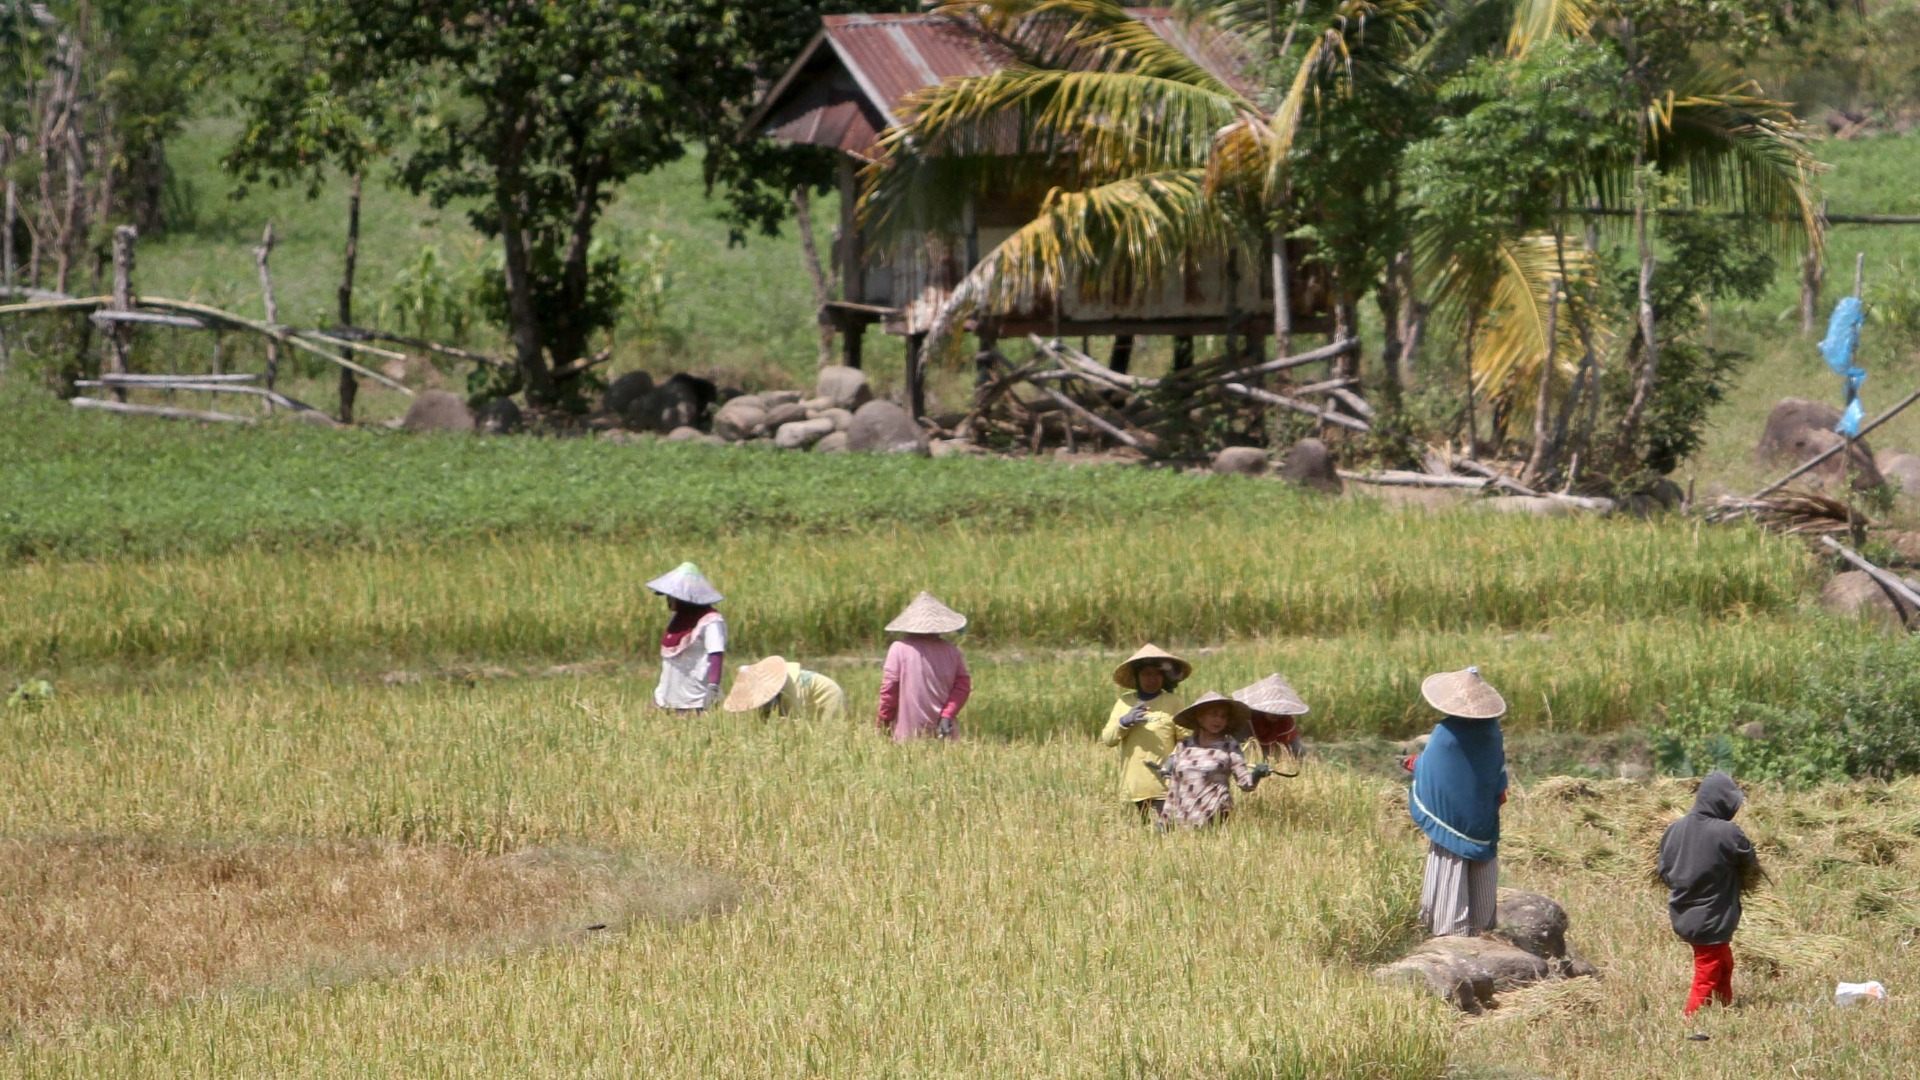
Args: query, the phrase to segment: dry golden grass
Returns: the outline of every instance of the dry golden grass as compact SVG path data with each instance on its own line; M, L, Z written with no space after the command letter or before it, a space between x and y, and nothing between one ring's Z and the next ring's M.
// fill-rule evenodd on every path
M99 1017L174 1003L209 991L251 986L290 989L396 972L415 965L562 942L604 931L620 932L635 918L677 918L725 909L733 893L722 878L681 868L656 867L586 849L535 849L491 857L444 845L417 846L375 841L189 844L158 837L90 836L0 839L0 1036L48 1037Z

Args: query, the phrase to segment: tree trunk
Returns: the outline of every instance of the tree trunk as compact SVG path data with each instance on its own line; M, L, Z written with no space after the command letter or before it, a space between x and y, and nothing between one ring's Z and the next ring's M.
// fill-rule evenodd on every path
M834 364L833 327L827 316L828 306L832 299L832 288L826 271L821 260L814 233L810 196L805 185L798 185L791 191L791 199L794 206L796 223L802 243L803 264L812 283L816 305L816 319L819 337L818 362L821 367Z
M1636 182L1638 189L1634 222L1639 261L1639 272L1637 296L1639 341L1641 352L1641 365L1630 404L1622 420L1618 456L1623 462L1630 459L1637 431L1656 385L1659 353L1651 291L1655 262L1647 231L1648 209L1641 153L1637 150L1635 160ZM1645 120L1642 120L1642 142L1645 137Z
M1480 310L1476 304L1469 308L1465 329L1464 364L1465 374L1465 405L1464 409L1467 452L1469 457L1478 457L1477 426L1475 412L1475 395L1473 374L1474 345L1477 335Z
M1557 279L1550 284L1546 334L1546 348L1539 379L1533 423L1534 447L1521 477L1522 484L1531 486L1536 483L1546 463L1551 439L1548 418L1552 372L1556 360L1558 315L1561 297L1561 284Z
M597 163L585 167L575 176L576 196L569 222L568 243L562 257L562 312L553 313L560 317L550 320L548 339L549 360L554 369L567 367L589 354L591 326L573 314L585 309L590 283L590 246L598 209L599 179Z
M337 290L337 316L341 327L353 326L353 310L352 305L358 246L363 178L357 171L350 179L348 210L348 218L342 278ZM354 372L342 366L338 375L339 419L344 424L351 424L357 391L357 380ZM348 350L342 349L342 357L347 358Z
M543 351L542 328L534 305L531 258L521 202L528 179L522 173L523 158L531 120L522 115L508 128L496 159L496 200L502 236L510 334L514 346L515 362L526 382L526 392L531 403L551 404L554 394Z
M1274 298L1274 332L1276 357L1292 356L1293 340L1290 280L1287 242L1284 229L1275 229L1271 235L1271 273Z
M137 231L134 227L122 225L114 230L112 243L113 271L112 310L124 312L131 310L133 293L132 285ZM127 374L130 369L130 358L132 326L125 322L114 322L108 331L110 360L109 371L114 374ZM126 401L126 393L123 387L115 387L112 392L115 399L122 402Z
M261 242L254 250L261 288L265 322L271 327L278 327L277 306L270 270L270 259L275 240L272 224L269 220L263 231ZM265 388L270 391L274 389L277 379L279 360L278 341L269 335L265 342L266 357ZM263 398L262 405L267 413L272 413L273 403L270 396ZM216 355L218 354L219 338L216 334Z
M1800 318L1802 336L1809 336L1815 331L1817 319L1817 310L1824 278L1824 269L1816 251L1809 250L1803 258L1801 270Z

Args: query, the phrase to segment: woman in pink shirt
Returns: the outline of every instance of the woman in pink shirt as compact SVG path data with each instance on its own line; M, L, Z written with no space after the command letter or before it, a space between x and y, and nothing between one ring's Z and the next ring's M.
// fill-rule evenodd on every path
M883 733L890 732L896 743L927 736L954 738L956 717L970 695L971 681L960 649L938 635L958 632L965 627L967 619L924 591L884 630L903 635L889 646L883 670L876 723Z

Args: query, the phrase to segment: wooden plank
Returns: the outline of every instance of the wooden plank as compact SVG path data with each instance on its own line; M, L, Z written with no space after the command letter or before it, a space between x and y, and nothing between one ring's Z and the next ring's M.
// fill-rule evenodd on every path
M1346 338L1296 356L1278 358L1209 377L1210 382L1240 382L1250 378L1317 362L1330 360L1359 348L1359 339Z
M254 418L219 412L139 404L92 398L76 397L68 401L72 407L88 410L97 410L120 414L153 416L162 418L209 422L237 423L250 425L256 422Z
M99 382L108 385L118 384L133 387L148 385L161 385L181 382L204 383L246 383L258 381L259 375L248 373L205 373L181 375L167 374L106 374L101 376Z
M1849 547L1830 536L1820 537L1823 545L1840 555L1842 559L1868 575L1887 594L1907 629L1912 630L1920 619L1920 596L1905 581L1870 562Z

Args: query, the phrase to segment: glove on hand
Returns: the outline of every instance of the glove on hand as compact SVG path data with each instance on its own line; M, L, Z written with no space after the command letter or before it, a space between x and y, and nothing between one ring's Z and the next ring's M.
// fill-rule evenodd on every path
M722 700L720 683L706 683L705 688L705 707L711 707L717 704Z
M1261 763L1252 767L1251 772L1251 776L1254 782L1257 783L1268 776L1273 775L1274 771L1271 766L1265 763Z
M1130 711L1121 718L1120 724L1121 728L1130 728L1146 721L1147 717L1147 706L1144 702L1135 705Z
M1145 763L1145 768L1151 773L1164 782L1168 778L1169 772L1165 766L1164 761L1159 762L1149 761Z
M941 739L951 739L955 737L955 723L952 717L941 717L936 730L936 736Z

